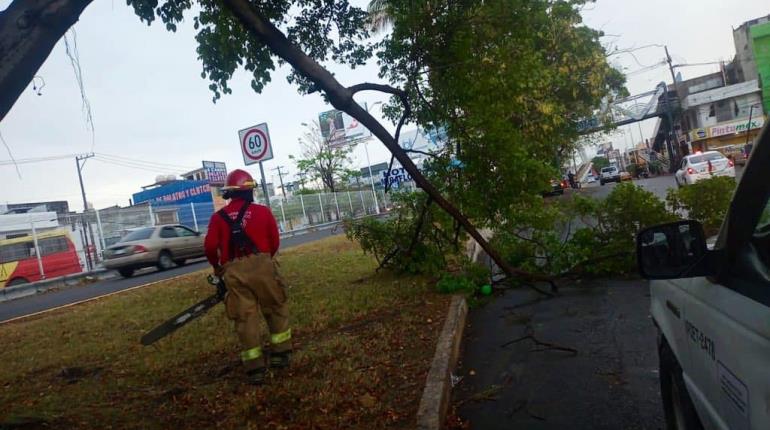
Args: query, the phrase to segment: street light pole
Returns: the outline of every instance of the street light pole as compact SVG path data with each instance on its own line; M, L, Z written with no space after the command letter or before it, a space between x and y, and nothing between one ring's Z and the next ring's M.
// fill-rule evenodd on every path
M368 150L368 142L369 138L364 140L365 150L368 168L369 175L376 208L376 214L380 215L380 210L376 192L370 160ZM367 113L369 112L369 107L365 102L364 106ZM377 104L382 105L382 101L376 102L371 106L379 105Z

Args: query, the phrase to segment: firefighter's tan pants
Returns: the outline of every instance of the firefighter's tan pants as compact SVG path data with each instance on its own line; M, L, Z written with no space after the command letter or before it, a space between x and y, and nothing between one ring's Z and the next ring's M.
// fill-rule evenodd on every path
M227 316L234 321L236 330L243 348L241 358L247 370L265 366L265 362L261 347L263 342L259 319L264 316L270 332L271 351L276 352L283 352L291 350L291 333L288 322L288 311L285 286L270 255L264 252L233 260L224 265L224 280L228 291L225 302Z

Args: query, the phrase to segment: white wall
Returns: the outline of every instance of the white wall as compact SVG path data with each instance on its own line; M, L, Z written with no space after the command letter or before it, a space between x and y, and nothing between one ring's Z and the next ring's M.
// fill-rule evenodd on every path
M42 230L59 227L57 216L56 212L30 212L32 213L14 214L10 214L0 215L0 238L4 238L9 234L31 231L31 223L34 222L36 229Z

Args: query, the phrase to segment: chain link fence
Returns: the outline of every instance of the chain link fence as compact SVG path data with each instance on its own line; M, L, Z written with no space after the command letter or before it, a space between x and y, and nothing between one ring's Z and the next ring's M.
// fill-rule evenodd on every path
M0 242L0 287L36 281L98 269L105 249L116 243L130 231L139 228L165 224L180 224L205 234L208 223L215 210L213 202L180 204L141 204L129 207L112 207L80 213L60 215L55 220L37 221L31 218L17 234L8 234ZM271 199L271 209L282 233L286 234L345 219L377 214L390 209L390 196L379 190L376 195L370 190L307 194L286 197L276 196Z

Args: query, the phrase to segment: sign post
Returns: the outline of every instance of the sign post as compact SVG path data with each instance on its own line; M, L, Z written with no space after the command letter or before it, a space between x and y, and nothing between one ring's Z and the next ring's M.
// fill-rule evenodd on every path
M262 123L239 131L239 139L245 166L259 163L262 189L265 199L266 205L270 208L270 202L264 173L263 162L273 158L272 145L270 140L268 127L266 123Z

